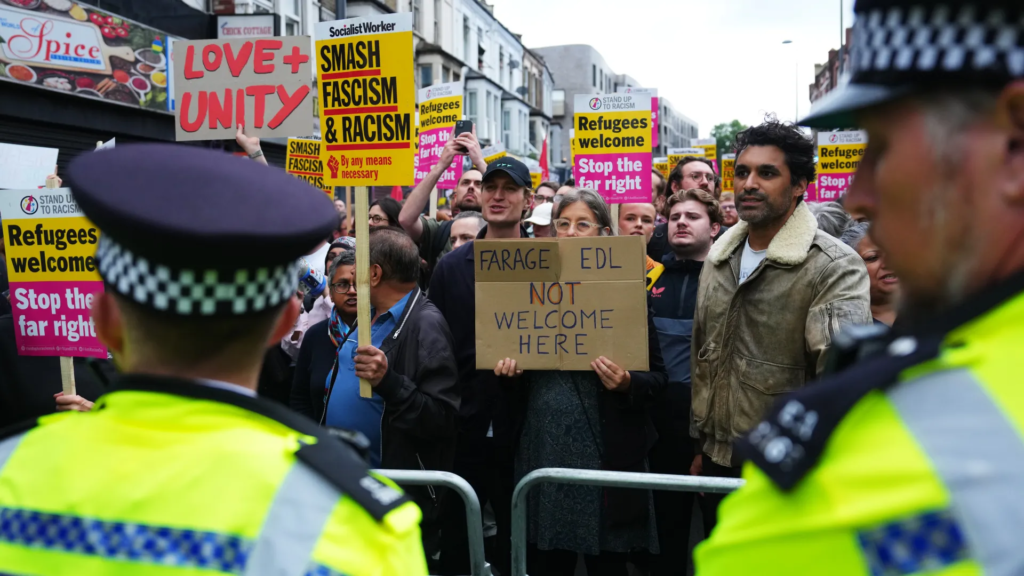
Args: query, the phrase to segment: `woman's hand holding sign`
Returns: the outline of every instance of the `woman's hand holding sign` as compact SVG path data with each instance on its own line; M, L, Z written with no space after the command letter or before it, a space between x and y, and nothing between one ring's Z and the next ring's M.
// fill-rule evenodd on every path
M621 368L613 362L604 356L600 356L597 360L591 362L591 366L597 374L605 388L611 391L622 392L626 392L630 389L631 378L629 372Z
M522 375L523 371L516 368L516 361L506 357L504 360L499 360L494 371L496 376L503 377L518 377Z

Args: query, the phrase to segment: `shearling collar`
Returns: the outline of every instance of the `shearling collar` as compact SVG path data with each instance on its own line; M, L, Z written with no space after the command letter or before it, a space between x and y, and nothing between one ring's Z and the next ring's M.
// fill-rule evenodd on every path
M798 265L803 263L812 244L818 227L816 219L810 211L805 202L801 202L788 220L769 244L766 255L766 259L785 265ZM726 261L730 256L745 240L748 234L748 224L741 220L727 231L711 248L708 260L717 266Z

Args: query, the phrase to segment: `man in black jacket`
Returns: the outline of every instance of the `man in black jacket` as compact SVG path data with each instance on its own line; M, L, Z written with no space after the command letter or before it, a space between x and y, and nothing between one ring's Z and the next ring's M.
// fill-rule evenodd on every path
M665 268L649 291L658 337L669 380L663 396L653 404L652 415L659 437L650 454L651 472L671 474L700 473L692 464L695 452L689 432L691 398L690 381L690 346L699 280L704 261L722 224L722 216L718 203L709 191L700 188L678 191L668 198L667 244L670 250L660 260ZM694 494L686 492L655 492L655 510L661 554L652 562L652 575L685 573L689 555L688 543Z
M456 418L460 403L452 338L446 322L437 309L416 286L419 276L419 255L416 245L402 230L391 228L378 228L369 237L372 328L394 326L381 339L378 331L371 330L373 345L357 348L354 359L354 376L370 381L375 395L384 401L379 428L381 467L387 469L418 469L452 471L455 450ZM411 488L407 490L423 511L422 532L428 559L437 550L439 534L440 491L430 487ZM328 424L335 409L343 410L360 403L361 399L349 389L342 387L340 373L327 402ZM385 316L401 307L398 317L388 321ZM338 363L343 362L346 348L343 344ZM348 397L343 400L337 396L341 391Z
M666 196L670 198L678 192L693 189L702 189L713 194L715 189L716 175L711 161L701 157L691 156L684 156L670 172L665 192ZM671 252L669 244L669 224L665 222L657 226L647 247L647 255L659 263L666 254Z

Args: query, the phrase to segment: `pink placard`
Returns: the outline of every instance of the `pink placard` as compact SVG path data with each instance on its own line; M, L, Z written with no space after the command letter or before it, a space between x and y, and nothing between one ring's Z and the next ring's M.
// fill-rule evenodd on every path
M586 188L596 191L610 204L633 203L650 203L652 195L651 183L652 171L652 157L650 153L625 153L623 154L603 154L589 155L577 154L574 169L574 176L577 188Z
M819 174L817 184L817 202L823 202L836 201L845 194L852 182L855 173L852 172L848 173L841 173Z
M41 282L10 282L10 292L16 343L20 355L33 356L79 356L107 358L107 350L96 337L91 314L93 295L103 291L103 281L45 281Z
M810 182L807 187L804 200L807 202L819 202L818 195L818 191L816 182Z
M656 96L652 96L652 146L656 148L659 144L659 98Z
M453 128L443 127L420 132L418 162L415 168L415 184L419 184L439 162L441 152L453 133ZM436 186L440 189L454 189L461 178L463 170L463 156L456 156L449 167L443 173Z

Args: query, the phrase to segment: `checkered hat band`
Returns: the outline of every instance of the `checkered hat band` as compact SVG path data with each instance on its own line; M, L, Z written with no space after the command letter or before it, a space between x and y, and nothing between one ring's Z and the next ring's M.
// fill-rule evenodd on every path
M1002 81L1024 76L1024 9L1009 11L999 8L984 9L974 6L919 5L875 8L858 14L853 33L850 62L854 82L892 84L903 84L928 77L957 75Z
M298 262L269 268L245 269L228 272L221 270L175 269L153 262L135 254L104 234L98 243L97 254L100 275L110 288L144 306L163 312L185 316L235 316L256 313L281 304L294 295L298 286L298 275L302 265Z

